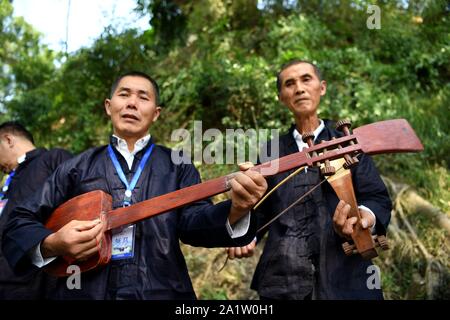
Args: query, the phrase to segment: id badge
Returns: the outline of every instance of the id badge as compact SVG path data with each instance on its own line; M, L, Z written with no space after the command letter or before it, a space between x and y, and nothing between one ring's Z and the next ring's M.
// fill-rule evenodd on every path
M114 260L128 259L133 257L134 255L135 228L135 225L131 225L123 228L118 228L117 230L113 230L112 239L112 255L111 259Z
M4 207L5 208L8 201L8 199L3 199L5 200L0 200L0 216L2 215L3 211Z

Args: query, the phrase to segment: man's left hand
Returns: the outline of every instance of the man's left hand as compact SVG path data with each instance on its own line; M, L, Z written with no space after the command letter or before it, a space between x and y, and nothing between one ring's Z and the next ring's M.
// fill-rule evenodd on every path
M357 221L357 217L349 217L350 210L351 206L342 200L338 204L335 211L333 218L333 225L335 230L340 236L350 240L353 232L353 229ZM362 209L358 209L360 213L361 217L361 224L364 229L372 227L375 223L374 216L369 211Z
M267 183L264 177L259 173L248 169L254 166L249 162L238 165L241 171L230 181L231 189L231 195L232 205L229 216L229 223L232 225L248 213L253 207L264 195L267 189Z

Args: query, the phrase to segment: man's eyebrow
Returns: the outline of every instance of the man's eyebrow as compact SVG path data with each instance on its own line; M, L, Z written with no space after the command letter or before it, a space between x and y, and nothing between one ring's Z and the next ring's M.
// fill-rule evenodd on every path
M312 74L308 73L304 73L306 74L303 74L299 77L303 78L308 77L313 77Z
M138 90L138 93L141 94L150 95L149 91L145 90Z
M118 92L122 91L131 92L132 90L131 88L125 87L121 87L117 90ZM144 94L149 95L149 91L145 90L138 90L138 94Z
M311 73L307 72L307 73L302 74L297 78L301 78L302 79L306 77L313 77ZM284 78L283 83L287 83L289 81L294 81L296 77L290 77L285 79Z
M125 91L129 92L132 90L130 88L126 87L119 87L117 91L121 92L119 91Z
M293 77L288 77L290 78L284 79L283 83L287 83L287 82L295 80Z

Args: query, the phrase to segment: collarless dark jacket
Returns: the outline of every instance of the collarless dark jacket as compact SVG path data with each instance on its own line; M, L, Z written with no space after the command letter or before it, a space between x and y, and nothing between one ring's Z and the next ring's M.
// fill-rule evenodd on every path
M324 182L321 187L317 189L264 230L257 238L261 239L268 230L268 235L262 255L256 269L251 287L264 297L278 299L303 299L309 297L320 299L382 299L382 290L366 284L373 273L372 262L363 260L359 255L346 257L341 246L344 241L335 233L332 223L332 217L339 200L329 184ZM358 205L363 205L371 209L376 216L376 230L378 234L385 234L390 219L391 203L387 190L371 158L364 154L359 157L360 163L352 170L352 178ZM258 227L262 226L274 216L299 198L321 180L318 168L308 168L306 173L301 173L282 186L269 197L258 213ZM279 138L279 157L300 151L293 136L294 125L288 133ZM343 134L334 129L334 123L324 119L325 127L314 142L339 137ZM269 190L294 171L294 170L268 178Z
M73 157L70 153L62 149L51 149L49 150L38 148L27 153L25 161L18 166L9 186L8 190L5 196L9 200L0 217L0 239L6 224L11 215L12 210L19 204L30 199L35 192L41 189L46 179L55 171L56 167L64 161ZM22 276L15 276L7 262L0 249L0 300L5 299L16 299L20 300L31 299L43 299L48 286L53 283L53 279L41 272L33 273Z
M178 241L195 246L216 247L239 246L247 243L255 236L256 223L252 221L247 235L233 240L225 229L231 203L227 201L214 205L207 199L188 206L159 215L136 223L134 258L111 261L107 266L81 274L81 289L68 290L64 278L60 279L53 297L57 299L192 299L196 298L188 273L187 267ZM4 239L4 253L17 272L25 271L31 268L27 253L33 247L49 235L50 231L44 228L40 222L45 221L55 208L70 198L90 191L99 189L111 194L114 208L121 207L125 189L108 155L107 146L90 149L62 165L45 185L39 196L16 209L16 218L9 223ZM132 194L132 204L199 183L200 179L199 173L192 164L174 164L171 159L171 150L156 144ZM137 153L131 170L129 170L124 158L114 149L121 166L129 182L137 168L139 163L148 146ZM24 239L25 234L34 234L31 238Z

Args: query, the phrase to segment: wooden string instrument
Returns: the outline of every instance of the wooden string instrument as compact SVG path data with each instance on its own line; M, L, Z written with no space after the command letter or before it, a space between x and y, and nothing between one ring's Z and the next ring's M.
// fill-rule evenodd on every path
M361 218L353 186L351 168L357 165L359 161L355 155L346 154L343 158L332 160L327 160L320 164L322 176L329 176L327 180L340 200L344 200L350 207L349 217L356 217L357 221L355 225L351 236L353 243L345 242L342 245L345 254L348 256L359 253L365 259L373 259L379 255L375 247L380 247L384 250L388 250L389 246L385 235L372 235L369 229L363 229L361 222ZM350 122L346 120L341 120L336 123L337 130L343 131L346 136L350 136ZM306 133L301 137L309 146L313 145L314 134L310 133ZM338 149L343 146L338 145ZM341 168L337 172L336 168Z
M107 264L111 258L111 230L115 228L140 221L213 196L230 190L230 182L236 173L232 173L225 176L216 178L137 203L128 207L112 210L112 199L110 195L100 190L92 191L73 198L58 207L51 215L44 225L54 233L72 220L88 220L101 219L105 226L103 235L97 252L86 260L82 261L74 261L67 257L59 257L45 267L47 272L56 276L68 276L67 270L68 266L75 264L84 272ZM259 172L266 177L287 171L302 166L312 166L336 159L352 157L361 152L371 154L406 152L417 152L423 150L423 146L408 122L403 119L398 119L378 122L362 126L353 130L353 133L334 140L326 141L298 152L256 166L249 169Z

